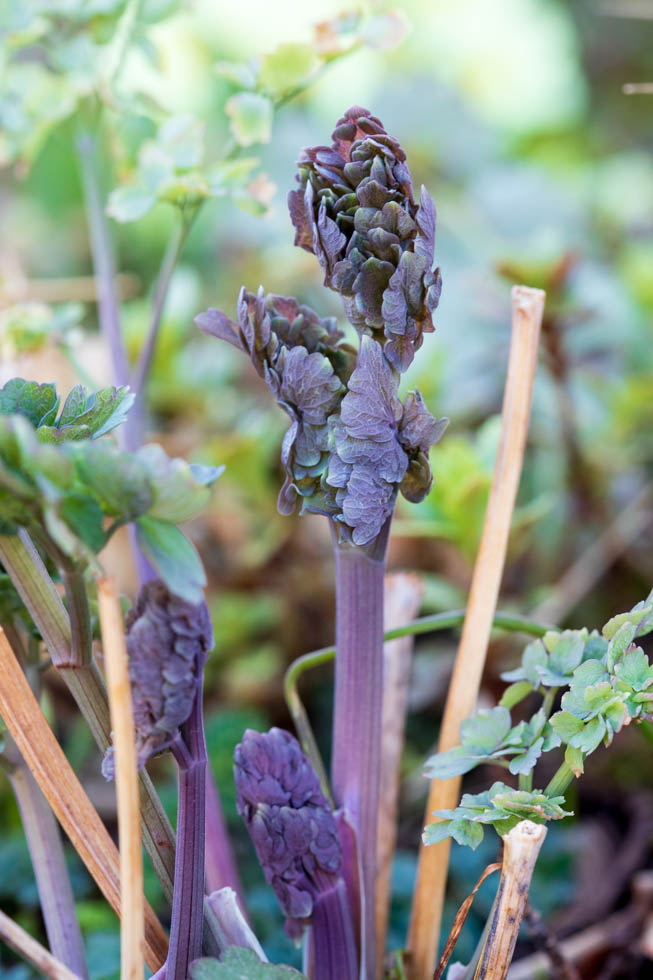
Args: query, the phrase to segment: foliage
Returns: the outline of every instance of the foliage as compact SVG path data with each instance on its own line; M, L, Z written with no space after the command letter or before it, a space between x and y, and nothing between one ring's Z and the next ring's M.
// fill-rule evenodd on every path
M459 746L428 759L425 775L439 780L461 775L484 763L503 766L521 777L519 790L497 782L485 793L463 796L457 809L434 812L440 820L424 829L424 842L431 845L451 835L458 843L476 847L483 838L483 824L492 824L501 836L524 818L539 824L569 815L562 807L569 774L582 775L585 760L602 742L607 746L624 726L653 718L653 666L642 649L633 642L653 630L653 592L629 611L613 617L604 625L602 632L583 630L550 631L524 649L520 667L501 675L511 682L498 707L482 710L461 724ZM532 790L532 773L541 755L565 745L564 764L544 790ZM512 726L509 709L531 694L541 695L542 705L529 719ZM559 710L551 714L555 697L563 690Z

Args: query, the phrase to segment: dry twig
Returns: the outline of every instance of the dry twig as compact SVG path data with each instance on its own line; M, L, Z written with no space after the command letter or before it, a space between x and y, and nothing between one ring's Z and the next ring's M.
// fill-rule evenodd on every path
M481 679L503 571L512 516L520 477L529 421L541 323L545 298L543 291L517 285L512 291L512 332L507 378L502 412L501 435L479 551L473 573L466 616L441 726L438 750L445 751L458 744L460 723L474 711ZM432 976L438 944L450 846L449 840L435 845L421 847L408 943L408 967L411 980L426 980ZM432 811L456 807L461 779L454 779L432 782L426 810L426 822L430 822Z

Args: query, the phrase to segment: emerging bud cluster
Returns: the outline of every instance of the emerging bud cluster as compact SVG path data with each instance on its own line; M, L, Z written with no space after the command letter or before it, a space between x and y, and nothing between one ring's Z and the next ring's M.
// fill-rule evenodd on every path
M206 603L192 604L172 594L160 580L153 580L143 586L135 604L126 616L126 640L130 668L138 765L141 769L148 759L170 747L181 727L189 718L201 681L206 658L213 645L212 627ZM114 778L113 748L108 748L101 768L106 778Z

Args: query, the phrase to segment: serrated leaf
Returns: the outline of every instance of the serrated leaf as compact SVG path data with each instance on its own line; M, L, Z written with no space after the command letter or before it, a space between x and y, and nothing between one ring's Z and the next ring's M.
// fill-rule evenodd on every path
M208 958L204 958L194 961L190 967L190 974L191 980L290 980L294 978L298 980L303 977L298 971L288 966L262 962L253 950L240 947L229 947L222 955L220 961Z
M59 427L71 424L77 417L85 411L87 405L88 393L86 388L83 385L79 384L73 387L69 392L64 402L59 419Z
M511 709L519 703L534 690L530 682L526 680L522 680L511 684L504 692L499 704L504 707Z
M171 592L193 604L199 603L203 597L203 589L206 584L204 569L196 549L176 526L146 517L141 517L136 523L138 542L145 556L156 570Z
M93 440L107 434L125 421L129 410L133 404L135 396L127 387L115 387L111 386L97 390L87 398L85 410L75 417L74 422L76 426L85 426Z
M461 743L468 750L472 749L474 754L491 754L502 742L510 730L511 724L510 711L502 705L491 709L484 709L461 723L460 729Z
M230 128L233 135L239 145L244 146L269 142L272 130L273 108L271 100L265 96L251 92L245 92L232 96L226 103L225 110L230 119Z
M458 844L476 849L483 839L484 834L482 826L478 823L468 820L461 819L457 820L452 820L449 826L449 831L450 835Z
M526 752L514 757L509 764L509 771L513 774L527 774L533 769L543 750L544 739L541 737L534 741L532 745L528 747Z
M584 725L582 731L570 738L568 744L581 750L585 756L592 753L600 744L606 733L606 724L603 717L599 716L592 719Z
M629 623L637 626L649 617L653 611L653 603L647 599L642 602L637 604L631 611L614 616L606 623L602 630L603 636L609 640L613 639L616 634L625 624Z
M303 83L315 70L321 62L311 45L299 43L282 43L275 50L262 58L259 76L259 84L274 95L281 95Z
M0 389L0 415L17 414L24 416L36 428L44 417L48 416L58 403L55 384L51 383L40 384L20 378L13 378Z
M586 638L582 631L569 631L562 632L551 651L548 666L554 672L566 676L572 674L582 661Z
M636 691L641 691L653 684L653 668L643 650L639 647L626 653L622 660L615 666L615 673L619 681Z
M442 820L429 824L425 827L422 835L422 839L425 845L437 844L451 836L450 828L453 821L449 820Z
M123 186L115 189L110 193L106 209L106 213L120 223L126 223L138 220L146 215L157 202L157 196L145 188L137 186Z

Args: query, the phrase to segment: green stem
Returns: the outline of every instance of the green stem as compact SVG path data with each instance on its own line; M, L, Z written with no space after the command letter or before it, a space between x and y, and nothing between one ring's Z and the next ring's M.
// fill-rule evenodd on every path
M288 667L284 679L284 696L304 751L310 759L318 775L326 793L329 785L325 770L310 724L307 714L298 692L299 679L307 671L331 662L335 656L335 646L323 648L300 656ZM386 631L384 635L384 642L406 636L426 634L460 626L464 622L465 610L455 610L418 618L405 625ZM552 628L516 614L497 612L493 620L493 627L535 636L542 636Z
M73 603L79 621L74 639L69 618L46 568L26 531L22 528L18 535L8 536L0 535L0 559L41 634L52 660L78 706L101 752L111 744L111 724L106 692L101 675L93 661L85 661L87 638L83 606L88 601L81 593L82 584L81 573L68 571L68 588L72 589ZM172 899L174 876L175 844L174 833L149 776L144 770L139 774L142 830L144 845L167 898Z
M563 796L569 786L575 777L573 772L567 762L563 762L550 781L544 791L548 797Z

